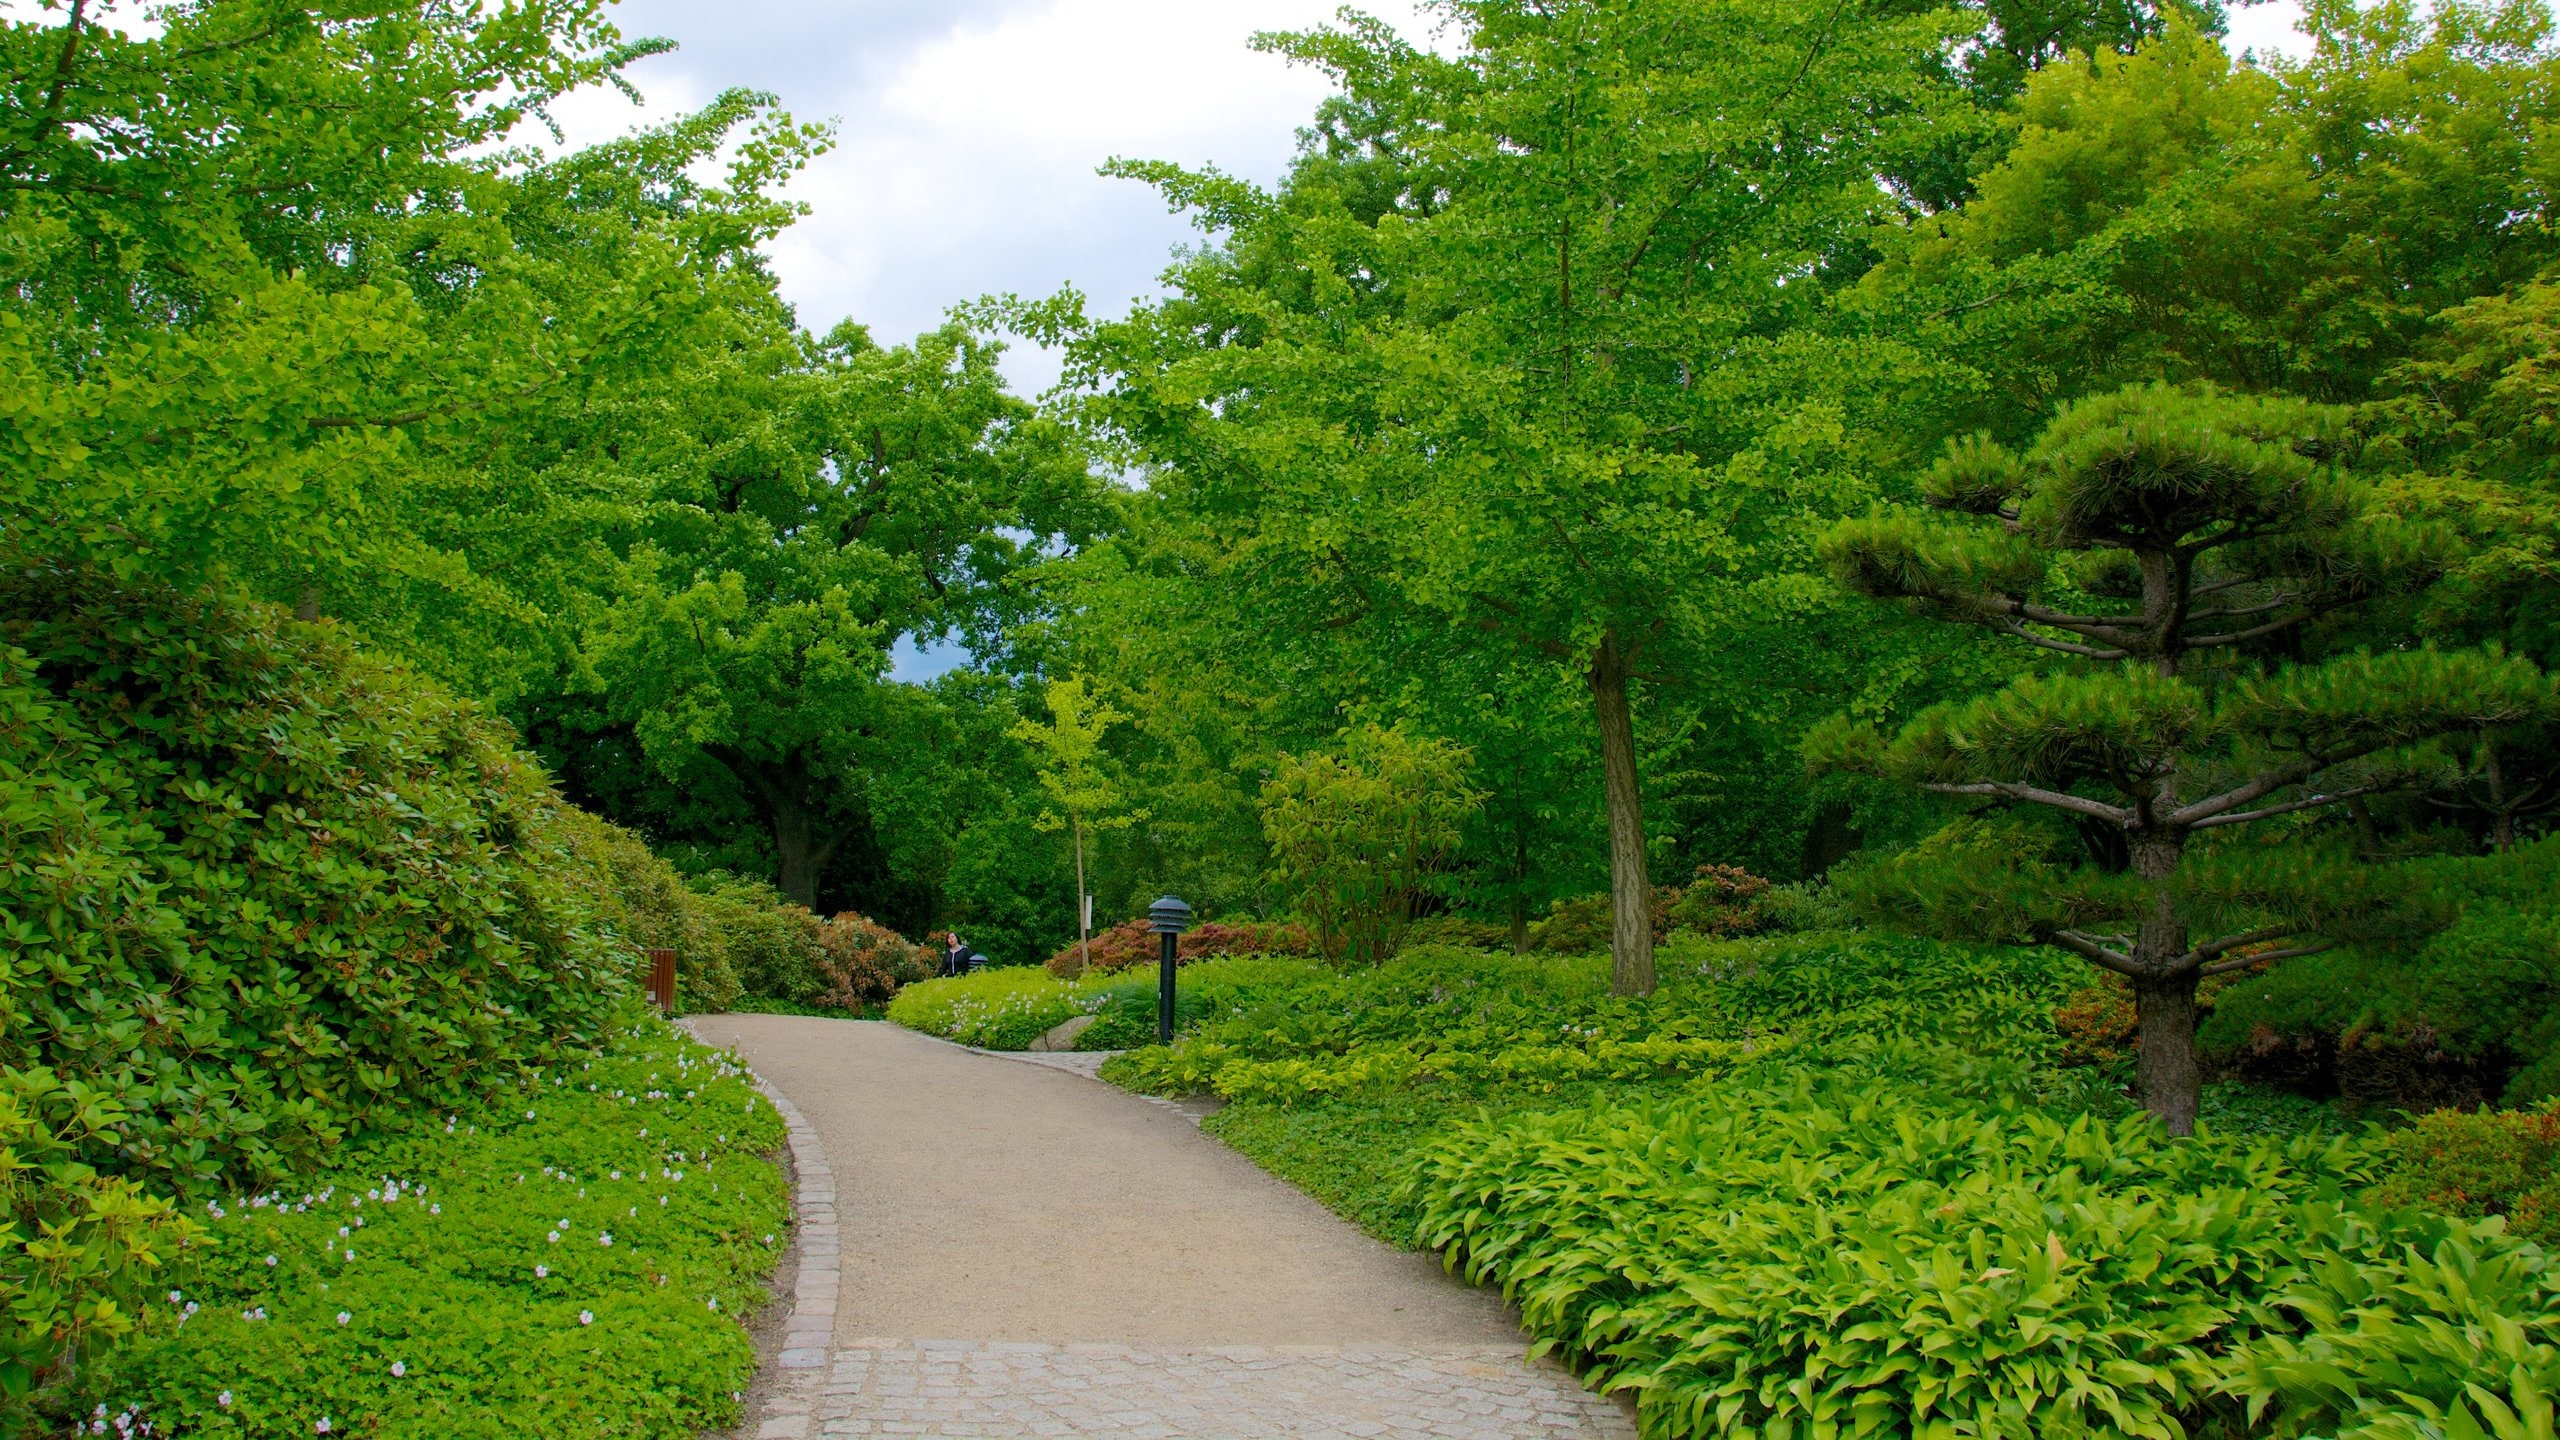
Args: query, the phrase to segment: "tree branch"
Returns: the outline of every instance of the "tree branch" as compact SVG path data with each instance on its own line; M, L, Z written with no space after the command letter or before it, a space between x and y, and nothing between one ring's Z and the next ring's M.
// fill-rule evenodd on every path
M2057 929L2049 933L2049 941L2105 969L2131 978L2139 976L2141 972L2129 956L2101 944L2098 939L2073 930Z
M59 125L61 111L78 56L85 29L86 0L72 0L65 27L66 33L36 126L25 141L11 147L0 159L0 164L11 163L45 142Z
M2190 804L2164 817L2162 824L2199 829L2203 822L2299 782L2335 761L2305 760L2252 780L2238 787Z
M2389 784L2374 784L2311 796L2304 799L2244 812L2224 813L2195 823L2188 828L2196 830L2244 823L2343 802L2347 800L2384 792L2399 787Z
M2208 977L2244 969L2254 965L2320 953L2335 948L2336 942L2325 940L2304 945L2233 958L2202 967L2198 972L2201 977Z
M2130 824L2134 817L2133 811L2082 797L2015 782L1980 782L1963 784L1945 783L1923 783L1920 788L1936 793L1995 796L2041 804L2121 825Z
M2268 927L2232 935L2197 945L2179 957L2175 964L2180 967L2210 961L2234 949L2283 938L2296 932L2294 927Z
M2107 660L2121 660L2129 657L2129 652L2123 649L2109 649L2060 640L2038 634L2014 620L2006 620L1991 628L2037 647L2088 658Z

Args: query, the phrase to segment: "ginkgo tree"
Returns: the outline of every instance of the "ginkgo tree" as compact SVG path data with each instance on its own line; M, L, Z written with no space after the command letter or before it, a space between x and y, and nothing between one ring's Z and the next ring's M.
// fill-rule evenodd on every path
M1048 681L1043 696L1050 720L1045 725L1026 718L1018 722L1010 733L1035 753L1039 785L1049 804L1034 819L1035 828L1047 832L1066 831L1072 839L1077 890L1078 973L1089 963L1091 899L1086 866L1086 836L1129 828L1147 819L1149 811L1128 804L1125 788L1102 743L1109 729L1131 718L1094 693L1083 676L1066 676Z
M1575 677L1600 761L1613 910L1614 988L1640 995L1655 985L1638 716L1648 686L1685 683L1712 664L1746 584L1793 564L1804 509L1838 515L1862 482L1832 459L1842 413L1824 400L1834 357L1803 336L1862 263L1862 238L1897 201L1876 179L1924 146L1933 121L1973 124L1972 102L1940 63L1974 22L1949 10L1915 14L1769 0L1452 0L1439 6L1457 41L1445 54L1413 47L1373 20L1261 43L1331 74L1343 89L1284 191L1270 196L1229 178L1145 163L1118 167L1155 183L1227 241L1175 271L1176 295L1079 340L1069 369L1172 506L1210 526L1277 622L1318 634L1351 627L1429 626Z
M1985 803L2066 817L2080 832L2081 846L2039 844L2033 828L1970 819L1859 878L1862 899L1900 922L1964 937L2054 944L2130 981L2138 1022L2137 1081L2143 1104L2177 1134L2192 1131L2198 1110L2197 988L2205 977L2323 950L2360 931L2424 919L2425 907L2387 872L2322 844L2315 812L2426 779L2447 763L2433 741L2552 714L2553 685L2533 664L2492 651L2356 650L2309 662L2285 658L2316 619L2423 582L2440 567L2442 541L2424 526L2396 522L2354 472L2341 414L2290 399L2141 385L2065 405L2022 454L1981 438L1956 444L1920 484L1926 510L1885 509L1836 526L1821 549L1841 584L1945 620L1990 628L2065 663L2033 666L1993 694L1924 710L1892 736L1844 717L1808 739L1811 760Z

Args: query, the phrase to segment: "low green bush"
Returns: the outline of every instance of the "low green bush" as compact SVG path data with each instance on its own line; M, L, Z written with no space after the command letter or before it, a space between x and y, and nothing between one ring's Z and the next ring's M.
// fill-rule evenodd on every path
M1856 1060L1627 1103L1462 1125L1426 1148L1416 1175L1424 1240L1470 1278L1502 1286L1542 1345L1566 1352L1600 1388L1633 1394L1649 1435L2180 1436L2190 1434L2488 1434L2488 1429L2421 1430L2429 1414L2516 1412L2546 1434L2560 1290L2541 1253L2480 1224L2364 1208L2354 1199L2382 1158L2370 1141L2315 1137L2174 1141L2143 1116L2056 1115L2040 1107L2040 1069L1895 1041L1843 1046ZM2457 1362L2449 1334L2516 1351L2515 1365L2476 1370Z
M2068 957L2031 949L1979 948L1845 931L1734 940L1678 933L1659 950L1660 989L1642 1000L1610 995L1606 957L1496 956L1479 951L1420 947L1374 969L1306 974L1196 1023L1174 1047L1148 1046L1107 1062L1105 1077L1131 1088L1162 1094L1203 1092L1280 1101L1414 1086L1541 1087L1705 1074L1789 1046L1860 1035L1924 1038L1967 1045L1988 1054L2045 1056L2058 1044L2052 1014L2085 969Z
M1079 1015L1090 1014L1103 1003L1108 978L1099 976L1079 981L1061 980L1036 967L993 967L955 977L930 979L904 988L888 1003L888 1020L917 1031L985 1050L1023 1050L1047 1031Z
M2549 1245L2560 1242L2560 1100L2528 1112L2442 1111L2423 1116L2385 1141L2395 1168L2376 1193L2385 1202L2405 1207L2422 1207L2467 1216L2504 1216L2512 1233Z
M572 861L586 871L585 883L603 925L635 951L663 947L678 952L676 1006L680 1013L717 1013L733 1007L743 990L730 956L726 925L681 873L633 832L581 811L563 808L555 831Z
M2560 835L2500 855L2433 859L2413 864L2417 885L2457 912L2453 923L2406 952L2365 944L2286 962L2228 989L2199 1033L2200 1044L2217 1063L2241 1073L2386 1109L2476 1105L2486 1100L2521 1106L2560 1093L2560 970L2551 961L2560 951Z
M1327 973L1311 961L1259 956L1207 960L1179 967L1176 1012L1177 1033L1187 1033L1213 1021L1228 1018ZM1087 1051L1125 1050L1152 1044L1158 1035L1158 975L1150 972L1121 975L1100 987L1101 1000L1094 1010L1097 1022L1079 1035L1076 1048Z
M79 1416L108 1420L121 1433L308 1440L315 1432L419 1440L512 1440L520 1435L689 1438L738 1419L735 1397L755 1367L754 1345L742 1323L767 1296L763 1278L788 1236L788 1188L768 1153L783 1142L783 1125L734 1060L645 1020L591 1059L564 1060L499 1093L338 1155L325 1170L256 1194L213 1199L194 1212L214 1241L163 1270L139 1332L83 1364L72 1396Z

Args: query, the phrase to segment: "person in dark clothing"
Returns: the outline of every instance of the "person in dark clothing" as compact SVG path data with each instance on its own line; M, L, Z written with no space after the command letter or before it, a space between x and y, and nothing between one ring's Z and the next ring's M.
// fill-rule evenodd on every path
M969 949L956 933L947 933L945 953L939 975L948 978L964 973L968 968L968 961L972 958Z

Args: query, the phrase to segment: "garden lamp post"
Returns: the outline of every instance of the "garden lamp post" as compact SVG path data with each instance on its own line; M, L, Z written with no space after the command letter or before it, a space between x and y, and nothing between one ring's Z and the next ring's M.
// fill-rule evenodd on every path
M1149 911L1150 927L1161 938L1159 987L1158 1030L1160 1044L1171 1044L1174 1032L1176 991L1177 937L1189 929L1194 912L1183 900L1168 895L1154 902Z

